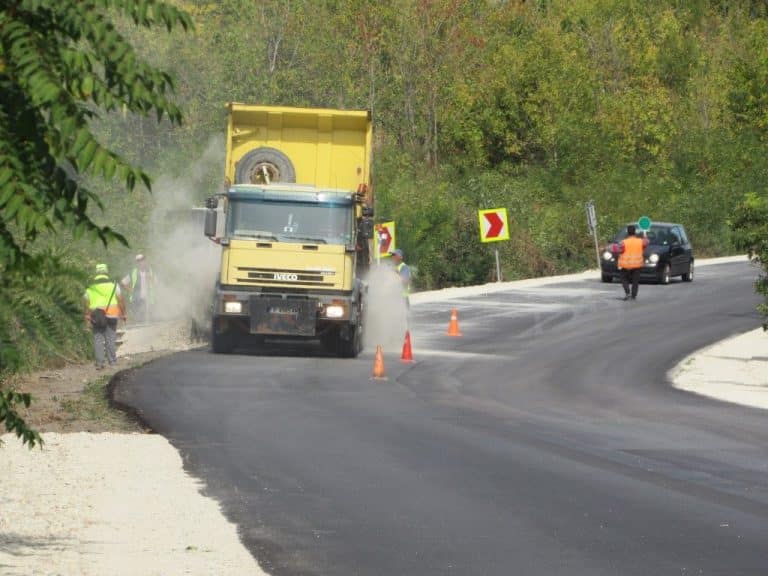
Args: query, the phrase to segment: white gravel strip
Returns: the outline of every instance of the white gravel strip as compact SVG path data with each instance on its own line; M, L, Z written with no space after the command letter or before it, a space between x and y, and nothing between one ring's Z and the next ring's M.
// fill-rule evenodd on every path
M768 333L759 328L749 332L724 340L694 353L686 358L670 371L669 379L677 388L725 401L764 409L768 409Z
M226 520L218 504L200 493L201 484L184 472L179 454L162 436L133 434L43 434L45 444L43 450L26 448L12 435L1 436L4 444L0 449L0 462L3 471L0 482L0 574L7 576L86 576L265 575L238 538L236 526Z

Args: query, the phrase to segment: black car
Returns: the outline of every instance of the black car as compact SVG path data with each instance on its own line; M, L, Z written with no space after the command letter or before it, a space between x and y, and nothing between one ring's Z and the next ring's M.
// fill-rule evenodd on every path
M653 224L646 233L649 243L644 252L645 261L641 273L641 280L648 280L657 282L661 284L668 284L671 277L681 276L683 281L689 282L693 280L694 274L694 258L692 246L682 224L660 222ZM620 271L618 267L618 250L613 250L627 235L627 224L618 231L611 243L603 250L601 257L601 278L603 282L611 282L615 278L620 278Z

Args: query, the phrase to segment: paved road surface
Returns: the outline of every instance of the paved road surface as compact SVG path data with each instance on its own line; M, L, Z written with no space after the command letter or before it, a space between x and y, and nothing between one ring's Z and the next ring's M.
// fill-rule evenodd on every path
M742 263L700 267L693 284L642 285L638 302L622 302L620 287L592 280L545 285L413 306L413 365L399 362L399 352L386 356L387 381L371 380L372 351L355 360L328 359L309 346L285 356L273 350L218 356L202 350L182 353L151 363L118 389L118 399L137 408L149 424L181 450L188 470L206 481L208 493L221 500L228 516L239 524L243 540L268 573L283 575L499 575L636 576L679 574L754 576L768 573L768 412L722 403L673 389L665 380L666 371L692 351L757 324L752 283L755 271ZM445 337L450 308L458 308L462 338Z

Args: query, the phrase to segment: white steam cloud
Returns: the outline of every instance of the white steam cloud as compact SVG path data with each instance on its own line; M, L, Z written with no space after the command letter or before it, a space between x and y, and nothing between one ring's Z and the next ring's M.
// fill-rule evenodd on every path
M224 147L223 138L212 138L202 156L190 161L188 173L179 177L160 176L153 185L153 197L155 204L150 220L148 244L144 253L153 271L155 281L152 314L152 320L174 320L183 319L196 322L198 326L206 326L210 320L210 308L214 286L218 273L221 247L203 235L205 212L202 208L203 199L219 190L204 190L209 175L218 171L223 175L224 157Z
M374 262L366 278L368 285L368 296L364 321L366 325L365 334L365 343L366 351L375 351L376 346L381 346L386 353L400 352L404 343L405 333L408 329L406 309L402 293L400 278L389 259L383 259L379 265Z

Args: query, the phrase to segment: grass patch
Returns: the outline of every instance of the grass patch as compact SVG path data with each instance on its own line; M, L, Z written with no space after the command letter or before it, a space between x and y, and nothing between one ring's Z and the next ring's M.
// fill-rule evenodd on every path
M87 427L91 423L95 429L102 430L106 429L116 432L132 432L137 431L137 424L123 412L111 407L108 397L108 386L111 376L106 375L95 380L88 382L81 393L60 401L59 405L65 418L70 421L78 421Z

